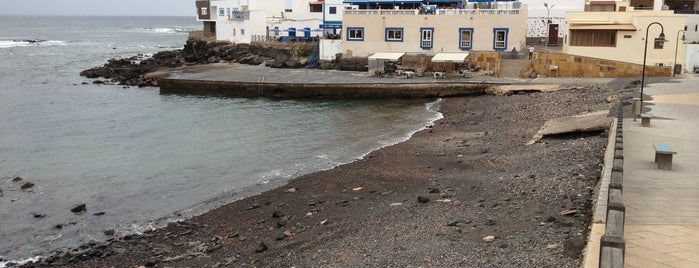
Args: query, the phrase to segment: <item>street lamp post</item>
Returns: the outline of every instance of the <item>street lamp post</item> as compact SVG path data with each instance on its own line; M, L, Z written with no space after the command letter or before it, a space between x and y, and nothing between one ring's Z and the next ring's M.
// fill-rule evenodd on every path
M656 40L657 41L662 42L666 42L665 38L664 29L663 25L658 22L652 22L647 26L646 33L644 51L644 53L642 71L641 89L640 94L640 108L641 114L643 111L643 92L645 81L646 60L647 54L647 44L650 25L651 26L655 24L659 25L661 28L661 32L659 36Z
M674 62L673 67L672 76L675 77L675 71L674 69L677 64L677 58L679 39L679 33L682 32L682 36L681 41L685 42L684 41L686 40L685 35L685 31L681 30L679 30L677 34L676 46L675 53Z
M547 32L546 30L545 43L545 48L544 67L544 71L547 75L548 77L549 73L547 62L548 46L550 35L550 21L551 23L550 16L550 10L556 5L554 4L553 4L549 6L547 2L543 4L547 9L546 26Z

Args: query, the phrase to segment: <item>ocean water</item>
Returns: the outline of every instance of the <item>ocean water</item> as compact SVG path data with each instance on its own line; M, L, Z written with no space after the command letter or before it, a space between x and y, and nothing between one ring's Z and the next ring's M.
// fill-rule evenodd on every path
M81 70L102 65L109 59L181 48L187 37L186 31L202 28L193 17L54 17L0 16L0 190L0 268L7 261L25 259L95 240L108 239L102 231L114 229L118 235L137 232L196 214L297 176L351 162L376 149L403 141L441 117L433 100L283 100L222 98L195 96L159 95L158 89L86 84L91 80L78 76ZM87 213L75 214L69 210L79 204L87 204ZM36 184L29 190L19 189L25 181ZM12 182L15 177L23 178L22 182Z

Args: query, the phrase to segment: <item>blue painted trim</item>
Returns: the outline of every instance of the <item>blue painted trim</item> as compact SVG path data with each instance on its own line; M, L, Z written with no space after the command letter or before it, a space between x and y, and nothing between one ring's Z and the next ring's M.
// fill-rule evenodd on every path
M385 29L385 42L403 42L404 34L404 28L398 27L388 27L386 28ZM389 32L390 31L400 31L400 38L390 39L388 38Z
M427 50L433 48L435 36L434 37L435 32L434 27L421 27L420 30L419 34L420 48ZM426 31L424 30L431 31L431 36L430 45L428 46L423 45L423 31Z
M364 41L365 31L364 32L364 27L347 27L346 32L346 40L349 41ZM350 35L350 31L353 30L360 30L361 32L361 38L351 38Z
M474 28L459 28L458 37L458 47L462 50L471 50L473 47L473 42ZM462 46L461 42L462 38L461 39L463 30L464 31L470 31L470 45L468 46Z
M498 51L506 51L508 46L509 32L509 28L494 28L493 31L493 50ZM505 35L504 46L501 48L496 47L496 42L497 32L500 31L504 31L505 33Z

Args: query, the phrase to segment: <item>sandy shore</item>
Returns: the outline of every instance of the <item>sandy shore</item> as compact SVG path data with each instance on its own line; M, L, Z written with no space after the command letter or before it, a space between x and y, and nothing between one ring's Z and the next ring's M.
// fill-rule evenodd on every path
M62 252L42 262L48 266L99 267L356 267L406 266L411 267L578 267L590 223L592 194L600 175L607 133L601 132L547 137L532 145L526 145L546 120L600 110L611 109L610 115L616 115L619 99L627 99L631 93L622 79L608 85L581 85L575 89L553 92L517 94L509 96L488 95L444 99L440 109L445 117L429 129L417 133L408 141L373 152L360 161L294 179L284 186L224 206L199 216L145 234L89 244L69 252Z

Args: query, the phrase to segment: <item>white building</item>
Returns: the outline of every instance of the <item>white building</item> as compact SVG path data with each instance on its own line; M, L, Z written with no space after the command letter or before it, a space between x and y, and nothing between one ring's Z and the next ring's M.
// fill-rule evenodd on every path
M341 0L197 0L198 21L204 21L204 31L215 32L216 40L229 41L235 43L249 43L253 41L270 39L293 40L309 39L329 33L337 33L341 27L343 5Z
M556 45L561 44L567 29L565 29L566 21L566 13L574 11L583 11L585 6L585 0L519 0L522 4L526 4L528 8L527 29L527 43L532 44L544 44L547 40L549 45Z

